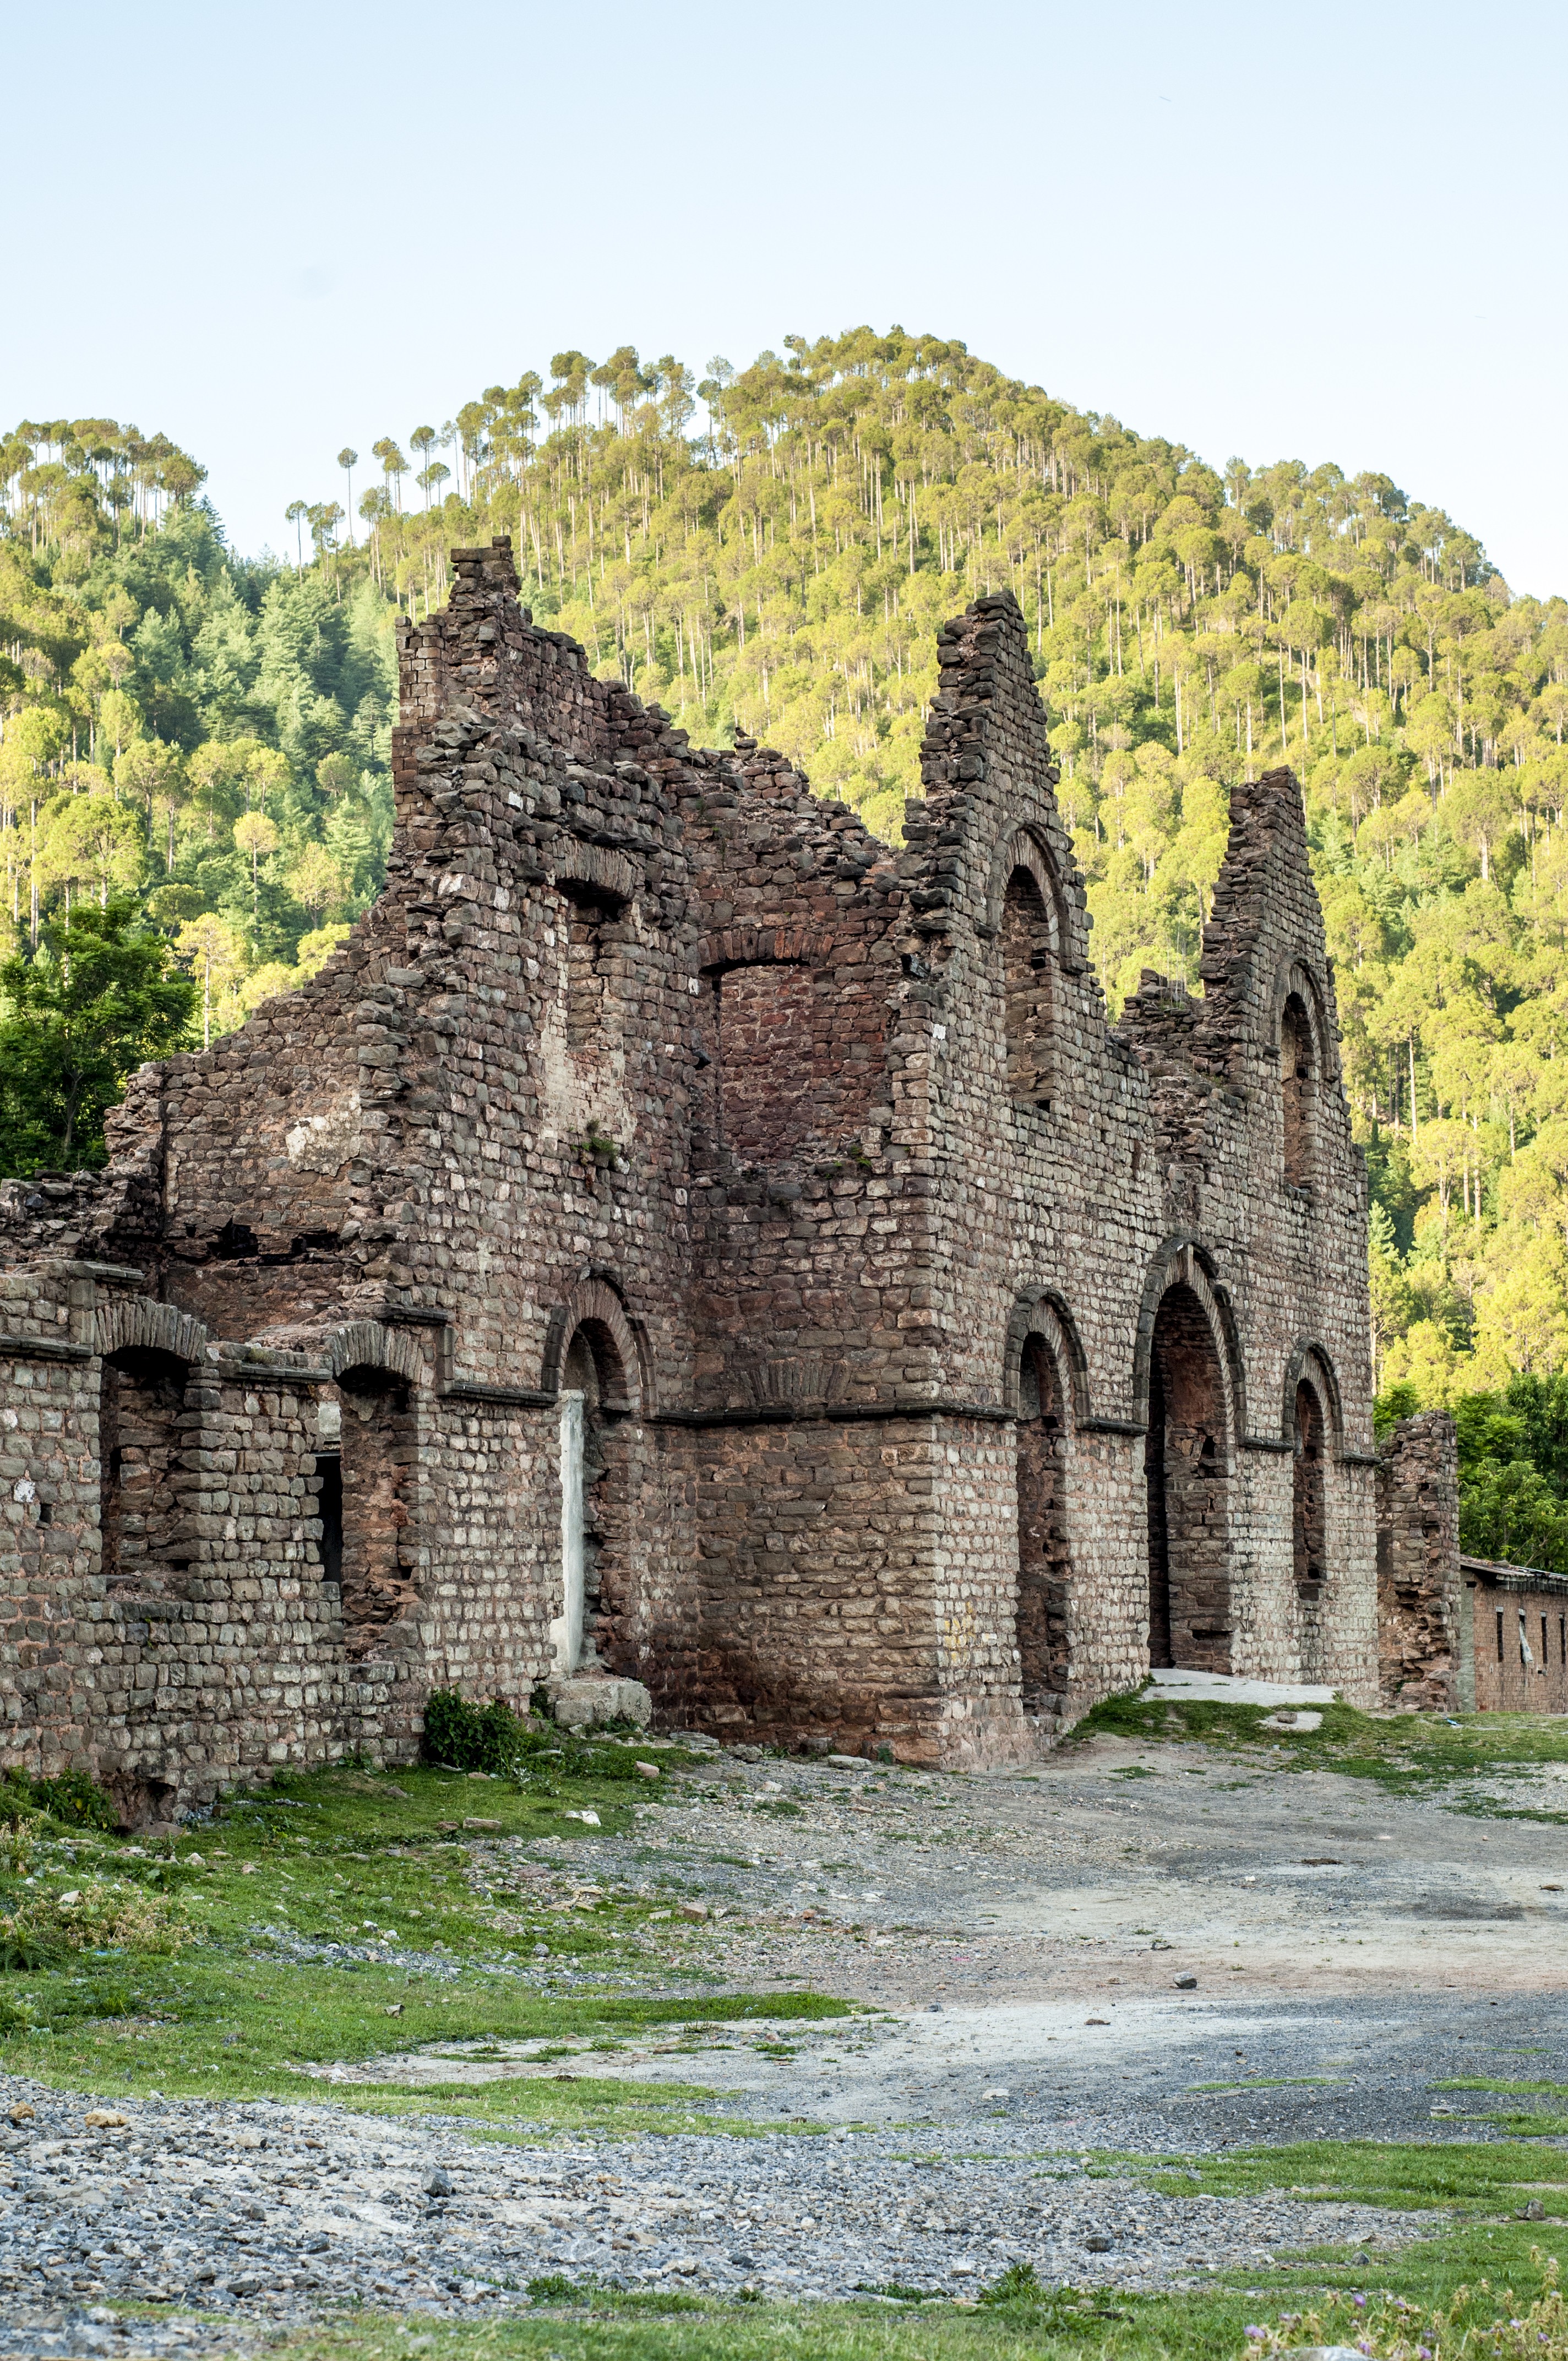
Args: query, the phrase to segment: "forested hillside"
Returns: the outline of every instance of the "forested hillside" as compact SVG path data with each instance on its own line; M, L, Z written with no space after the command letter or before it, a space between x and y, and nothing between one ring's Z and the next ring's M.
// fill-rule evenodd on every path
M236 559L201 494L202 468L170 443L99 420L24 423L0 445L0 852L21 961L71 903L129 894L196 984L198 1034L312 969L375 892L391 821L387 767L396 617L441 603L452 544L511 533L532 609L707 741L753 730L894 834L917 769L938 625L978 591L1010 585L1024 609L1064 774L1060 795L1090 885L1097 962L1113 1008L1146 965L1191 979L1233 781L1283 757L1302 777L1338 978L1349 1088L1376 1180L1374 1297L1383 1381L1431 1401L1568 1367L1568 1104L1556 1049L1568 1012L1568 603L1513 598L1473 537L1384 476L1201 461L1182 446L1074 410L946 342L892 332L786 343L742 369L571 353L364 456L325 447L317 499L279 502L282 558ZM39 1141L13 1123L0 1144L17 1170Z

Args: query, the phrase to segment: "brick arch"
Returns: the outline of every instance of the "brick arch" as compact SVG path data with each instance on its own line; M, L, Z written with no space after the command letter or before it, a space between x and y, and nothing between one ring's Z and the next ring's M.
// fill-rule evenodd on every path
M1282 959L1277 970L1270 994L1267 1039L1269 1048L1277 1056L1280 1049L1285 1008L1293 995L1301 1002L1307 1013L1318 1080L1337 1081L1341 1074L1335 1029L1331 1020L1326 985L1312 967L1292 953Z
M1332 1361L1324 1347L1310 1339L1299 1339L1287 1362L1282 1398L1281 1439L1287 1443L1294 1441L1296 1392L1303 1378L1321 1394L1328 1417L1337 1455L1343 1452L1343 1420L1341 1389Z
M1027 824L1015 827L999 841L992 861L987 885L982 934L992 939L1000 932L1010 879L1021 869L1033 878L1046 911L1052 955L1063 967L1070 965L1071 931L1068 907L1059 875L1057 855L1041 829Z
M1198 1301L1212 1337L1223 1383L1228 1453L1234 1456L1240 1437L1246 1430L1245 1377L1238 1331L1228 1292L1219 1280L1213 1256L1201 1241L1188 1234L1175 1234L1164 1242L1153 1260L1145 1281L1135 1339L1132 1392L1134 1419L1146 1425L1149 1414L1150 1365L1155 1326L1162 1299L1171 1287L1187 1286Z
M157 1350L191 1365L205 1359L209 1336L206 1326L191 1315L181 1313L174 1306L137 1296L116 1298L98 1308L94 1320L94 1351L102 1357L130 1348Z
M376 1321L364 1320L342 1325L329 1333L323 1341L323 1359L334 1379L345 1372L357 1367L382 1368L416 1385L423 1383L427 1373L419 1347L406 1332L388 1329Z
M593 1276L578 1283L551 1314L543 1354L543 1389L554 1396L560 1391L563 1367L574 1336L581 1325L597 1323L607 1333L620 1358L626 1390L624 1400L634 1415L652 1404L645 1349L639 1329L632 1324L618 1290L605 1277Z
M829 962L835 943L831 930L803 924L773 926L738 926L712 932L698 942L696 963L702 972L722 972L738 967L779 964L823 966Z
M1028 1336L1041 1336L1057 1367L1058 1398L1065 1406L1070 1404L1072 1426L1077 1427L1092 1415L1087 1360L1072 1313L1064 1297L1053 1289L1040 1288L1020 1293L1007 1324L1003 1398L1010 1411L1019 1411L1020 1357Z

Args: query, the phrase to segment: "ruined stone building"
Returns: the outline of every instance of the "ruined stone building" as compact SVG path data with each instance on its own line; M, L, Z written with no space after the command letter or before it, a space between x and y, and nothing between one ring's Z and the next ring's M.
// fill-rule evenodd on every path
M705 752L521 609L508 547L457 553L451 607L404 634L395 841L383 895L321 975L210 1049L140 1072L113 1122L110 1169L0 1190L4 1759L88 1762L135 1802L358 1745L394 1760L413 1751L433 1686L522 1703L553 1676L635 1678L664 1721L956 1763L1024 1759L1087 1704L1164 1663L1327 1681L1370 1703L1379 1680L1364 1178L1340 1082L1334 998L1295 779L1278 771L1237 789L1195 998L1149 974L1114 1028L1107 1021L1020 613L1007 593L980 598L944 631L923 780L896 851L752 741Z

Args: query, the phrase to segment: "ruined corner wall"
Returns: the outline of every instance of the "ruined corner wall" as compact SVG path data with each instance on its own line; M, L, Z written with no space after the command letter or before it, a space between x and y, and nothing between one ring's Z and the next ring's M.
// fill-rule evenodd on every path
M1462 1616L1468 1610L1460 1575L1456 1430L1449 1412L1429 1411L1399 1422L1380 1446L1376 1472L1378 1662L1379 1691L1385 1704L1422 1710L1453 1710L1461 1703Z
M1025 1417L1020 1356L1025 1345L1049 1370L1057 1487L1049 1504L1059 1637L1041 1711L1070 1714L1143 1673L1149 1660L1146 1439L1151 1422L1151 1335L1167 1293L1180 1290L1207 1334L1219 1459L1212 1479L1225 1568L1214 1611L1231 1669L1271 1677L1328 1679L1366 1702L1376 1693L1370 1366L1365 1302L1365 1184L1341 1082L1333 987L1295 777L1281 771L1236 789L1227 852L1205 934L1201 999L1151 979L1112 1029L1092 966L1084 891L1055 801L1056 773L1020 612L1004 591L978 600L939 635L941 678L923 755L924 802L910 806L905 901L898 943L905 976L899 1040L920 1079L919 1148L930 1198L933 1385L1009 1422ZM1003 1512L987 1546L956 1516L940 1526L942 1546L963 1557L963 1618L1012 1649L1010 1713L1019 1713L1017 1429L1003 1425ZM1297 1387L1305 1381L1322 1412L1326 1583L1299 1581L1293 1549ZM1287 1168L1280 1025L1293 994L1310 1014L1306 1170L1299 1181ZM1037 1036L1019 1063L1018 910L1028 928Z

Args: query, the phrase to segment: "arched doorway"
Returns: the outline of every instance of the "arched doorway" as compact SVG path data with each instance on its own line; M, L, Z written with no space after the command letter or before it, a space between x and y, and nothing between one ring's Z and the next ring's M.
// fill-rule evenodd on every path
M1326 1576L1326 1518L1323 1411L1313 1386L1304 1378L1296 1388L1294 1452L1292 1477L1292 1522L1294 1573L1299 1594L1304 1603L1314 1604L1320 1599Z
M549 1627L554 1671L558 1676L599 1668L598 1641L603 1619L617 1609L613 1583L607 1596L606 1572L620 1557L624 1488L615 1429L627 1411L627 1375L617 1343L605 1322L587 1318L575 1330L562 1360L559 1394L559 1467L561 1496L561 1576L559 1609Z
M1045 1339L1036 1334L1024 1339L1019 1364L1016 1461L1018 1550L1017 1637L1025 1711L1039 1711L1062 1695L1068 1686L1070 1559L1066 1520L1065 1477L1066 1434L1058 1372Z
M1146 1453L1149 1577L1150 1664L1228 1672L1231 1653L1226 1399L1221 1361L1205 1308L1191 1286L1180 1281L1168 1289L1160 1300L1151 1340Z
M317 1455L323 1579L332 1579L331 1551L335 1543L346 1648L353 1658L373 1656L388 1632L418 1604L417 1566L411 1543L409 1499L416 1454L415 1422L411 1388L405 1378L383 1367L367 1364L344 1370L337 1379L340 1456L335 1488L331 1482L330 1454ZM335 1510L336 1532L329 1529Z
M166 1590L170 1576L186 1573L192 1558L184 1530L182 1488L187 1363L171 1353L149 1347L126 1346L105 1356L101 1368L100 1444L102 1572L109 1587L156 1596Z

